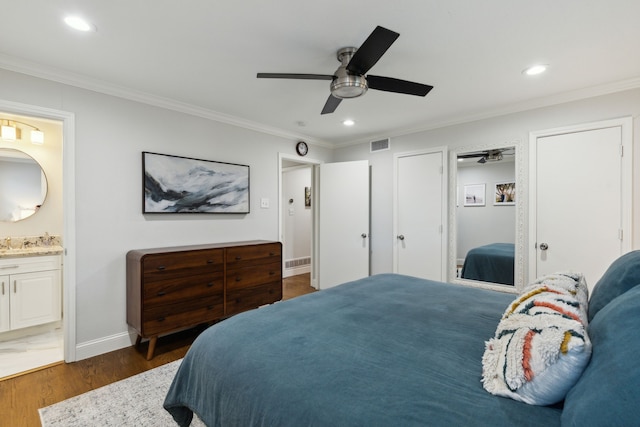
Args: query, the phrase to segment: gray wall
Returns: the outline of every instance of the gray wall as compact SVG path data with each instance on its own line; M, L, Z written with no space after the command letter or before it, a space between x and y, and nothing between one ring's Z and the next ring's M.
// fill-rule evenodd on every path
M371 153L368 142L341 147L336 150L335 161L342 161L368 159L372 167L372 214L371 223L372 273L390 272L393 268L393 154L435 147L446 146L450 149L488 144L501 143L509 145L514 141L523 141L524 151L528 151L528 140L530 132L628 116L632 116L634 125L634 157L635 183L640 169L640 119L640 88L622 92L525 111L482 120L402 135L379 135L373 138L391 137L391 150ZM640 248L640 185L635 185L633 199L633 248ZM528 173L528 165L525 161L525 177ZM525 212L525 221L529 218ZM525 231L529 227L525 223Z
M150 105L0 69L0 98L7 101L75 113L76 290L77 346L83 348L79 357L92 356L92 347L107 351L113 350L127 341L125 255L130 249L257 239L278 240L278 152L295 155L296 140L242 128ZM251 213L246 215L143 215L141 211L142 188L141 151L149 151L226 162L250 165ZM3 227L3 235L30 234L24 222ZM330 160L331 150L312 145L309 156L321 160ZM260 209L260 198L270 198L270 209Z

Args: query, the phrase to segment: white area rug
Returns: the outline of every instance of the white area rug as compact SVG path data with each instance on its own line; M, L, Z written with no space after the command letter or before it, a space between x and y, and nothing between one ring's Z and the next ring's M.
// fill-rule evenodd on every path
M173 426L177 425L171 416L162 406L167 392L173 378L182 360L178 360L162 366L94 390L47 407L39 409L42 427L119 426L152 427ZM205 426L202 422L195 416L191 426Z

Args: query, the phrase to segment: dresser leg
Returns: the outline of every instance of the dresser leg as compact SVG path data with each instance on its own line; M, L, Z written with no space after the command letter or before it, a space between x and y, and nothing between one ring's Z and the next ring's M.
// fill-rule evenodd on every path
M157 341L158 336L154 336L150 338L148 350L146 359L150 361L153 357L154 352Z
M140 335L137 335L136 341L135 344L135 348L138 348L142 338Z

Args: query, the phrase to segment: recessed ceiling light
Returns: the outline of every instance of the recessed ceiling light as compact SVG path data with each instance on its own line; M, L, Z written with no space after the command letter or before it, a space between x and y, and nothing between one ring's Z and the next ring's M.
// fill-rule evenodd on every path
M83 18L79 16L75 15L71 15L64 18L64 21L67 25L76 30L85 32L96 31L95 26L90 23Z
M342 122L344 124L342 125L348 126L352 126L356 123L351 119L347 119Z
M538 64L527 68L523 70L523 74L530 76L538 75L545 72L547 70L548 66L549 65L543 64Z

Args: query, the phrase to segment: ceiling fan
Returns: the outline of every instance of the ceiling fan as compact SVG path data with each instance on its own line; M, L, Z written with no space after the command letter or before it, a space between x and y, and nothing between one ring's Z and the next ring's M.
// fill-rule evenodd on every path
M361 96L369 89L420 96L426 96L433 86L387 77L371 75L365 75L377 62L399 36L399 34L378 25L359 48L347 47L338 50L337 59L342 63L332 75L316 74L274 73L258 73L257 78L301 79L314 80L331 80L330 89L331 93L325 104L321 114L333 113L343 99L354 98Z
M503 160L504 156L509 155L513 155L516 153L506 152L514 149L512 148L504 148L502 149L493 149L471 153L467 153L463 154L457 156L458 159L462 159L479 158L478 163L483 164L489 162L495 162Z

